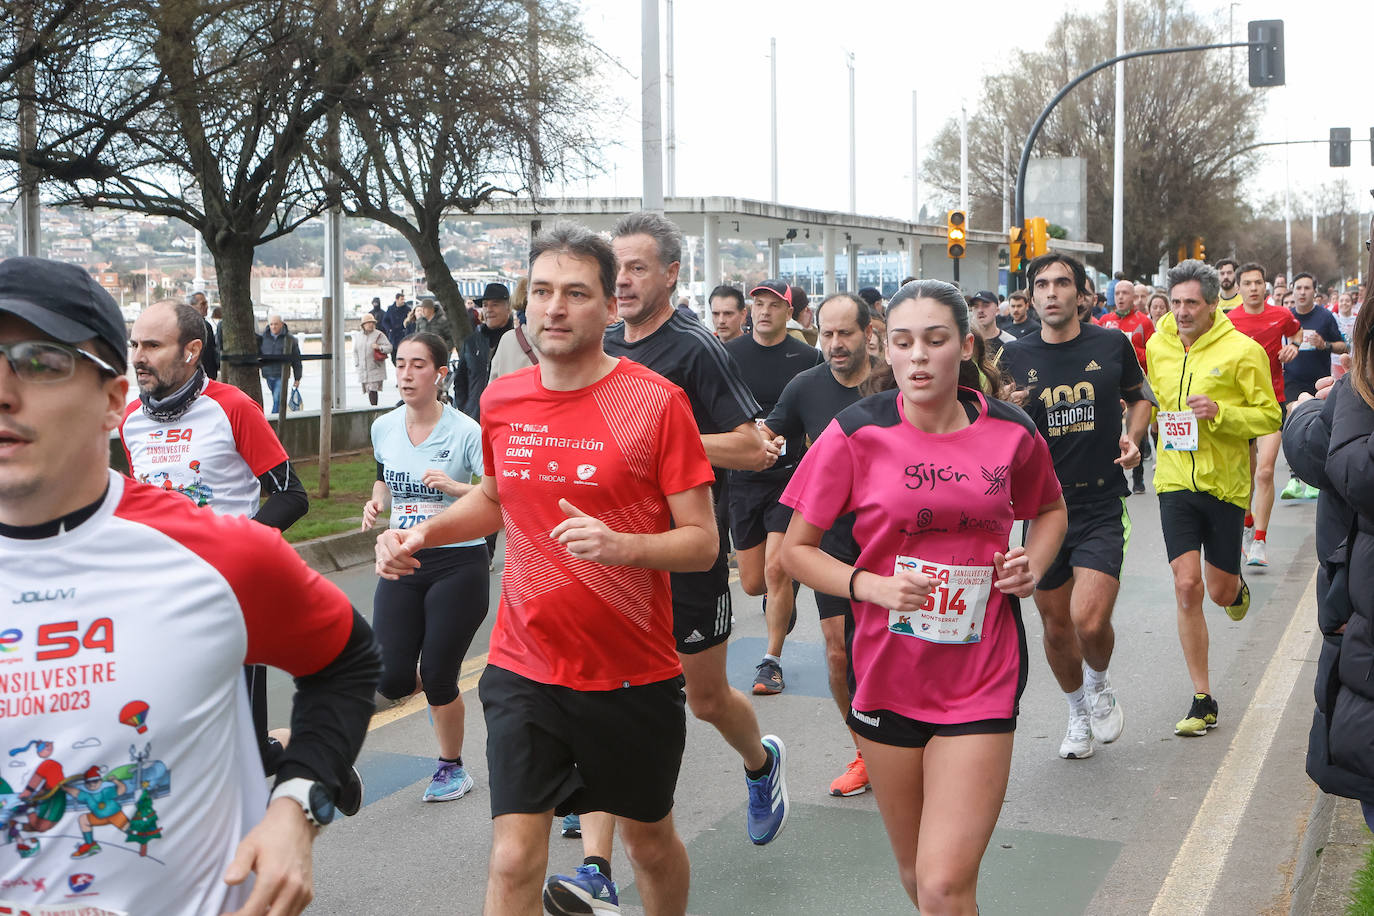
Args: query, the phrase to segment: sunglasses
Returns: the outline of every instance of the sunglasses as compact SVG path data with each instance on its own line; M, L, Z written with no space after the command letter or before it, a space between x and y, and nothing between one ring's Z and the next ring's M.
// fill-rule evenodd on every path
M79 358L85 358L113 377L117 377L122 374L108 363L91 353L69 345L50 341L20 341L6 344L0 342L0 354L5 357L16 376L25 382L44 384L65 381L73 376Z

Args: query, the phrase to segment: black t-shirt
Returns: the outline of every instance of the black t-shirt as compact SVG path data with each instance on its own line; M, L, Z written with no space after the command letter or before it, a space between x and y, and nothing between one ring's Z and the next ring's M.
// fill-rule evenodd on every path
M1113 463L1120 455L1119 443L1122 432L1121 399L1131 404L1144 399L1142 372L1129 338L1115 330L1091 325L1081 326L1079 335L1065 344L1048 344L1040 334L1030 335L1005 346L1001 363L1019 387L1029 392L1024 408L1045 438L1067 502L1081 502L1130 493L1122 467Z
M740 376L739 368L718 340L699 321L675 309L668 320L649 336L631 343L626 341L624 322L607 327L603 341L604 349L609 355L628 358L662 375L681 388L687 396L700 432L705 435L728 432L751 420L759 413L759 406ZM670 580L675 602L700 603L713 600L728 589L728 536L722 533L717 561L707 572L671 573ZM725 474L717 468L712 497L719 503L723 500Z
M775 406L765 421L771 431L792 441L804 435L807 448L816 440L840 411L862 399L858 387L847 387L836 379L828 364L822 363L795 376L788 382ZM857 560L859 551L853 537L854 514L850 513L837 519L833 526L823 534L820 547L828 554L850 564Z
M1004 332L1018 339L1038 333L1041 329L1041 324L1034 319L1028 316L1026 320L1019 324L1009 319L1001 328Z
M784 389L794 376L821 363L820 351L788 335L778 345L762 346L750 335L745 335L726 343L725 348L739 366L744 380L762 408L756 417L765 418L778 402ZM785 452L773 467L765 471L733 471L731 479L777 482L788 480L805 448L802 436L788 437Z
M1332 375L1331 351L1328 345L1344 340L1334 315L1325 308L1314 306L1307 314L1301 314L1294 308L1289 309L1298 320L1304 331L1314 331L1328 343L1327 349L1299 349L1298 354L1283 367L1285 392L1290 401L1302 392L1314 392L1316 380Z

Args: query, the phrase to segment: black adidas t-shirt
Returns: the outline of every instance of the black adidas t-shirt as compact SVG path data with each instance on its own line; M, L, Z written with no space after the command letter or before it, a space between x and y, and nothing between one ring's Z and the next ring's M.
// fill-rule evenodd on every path
M796 375L788 382L775 406L765 421L771 431L788 439L789 443L804 436L807 447L816 440L840 411L862 399L858 387L847 387L836 379L828 364L823 363ZM840 517L822 537L821 548L827 553L848 563L856 562L859 551L853 537L854 513Z
M739 366L744 380L761 407L758 418L766 417L778 402L786 385L798 374L821 363L820 351L789 335L779 344L767 347L760 344L750 335L744 335L725 344L725 348ZM780 483L789 479L805 448L804 439L788 437L785 453L772 468L765 471L732 471L731 480Z
M1039 322L1028 316L1026 321L1019 324L1009 319L1005 324L1001 325L1001 329L1006 333L1018 339L1039 333L1042 326Z
M1128 405L1144 399L1143 375L1129 338L1115 330L1087 324L1073 340L1060 344L1047 344L1040 333L1027 336L1005 346L1001 363L1019 387L1029 391L1024 408L1048 444L1066 502L1073 503L1129 494L1123 469L1113 462L1119 457L1122 420L1120 401L1124 399Z
M623 321L608 327L603 338L603 348L609 355L628 358L658 373L684 390L700 432L705 435L728 432L757 417L761 409L742 379L738 367L719 341L700 322L675 308L668 320L649 336L631 343L626 341ZM670 578L675 603L698 604L714 600L728 589L728 537L722 536L716 563L707 572L671 573ZM724 472L716 468L712 495L718 504L723 498Z

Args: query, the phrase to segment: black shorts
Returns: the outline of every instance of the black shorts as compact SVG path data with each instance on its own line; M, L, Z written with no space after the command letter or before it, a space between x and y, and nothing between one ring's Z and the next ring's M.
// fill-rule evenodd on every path
M514 813L539 813L553 809L557 815L602 811L643 822L657 822L670 813L685 744L685 708L684 679L680 676L647 685L607 691L582 691L537 682L489 664L477 685L488 731L487 758L492 817Z
M786 488L787 480L754 480L731 477L728 494L732 541L737 551L750 549L764 543L768 533L781 533L786 532L793 510L778 500Z
M673 599L673 627L677 650L680 654L689 655L699 653L727 641L732 631L732 604L731 593L728 589L714 598L685 595L680 597L675 589Z
M1241 566L1241 549L1245 509L1207 494L1189 490L1159 493L1160 516L1167 556L1170 562L1189 551L1203 550L1206 562L1225 573L1239 574Z
M1017 718L978 720L964 723L936 724L915 720L887 710L861 711L852 709L846 718L849 727L858 735L883 745L913 748L924 748L934 736L944 737L979 734L997 734L1015 732Z
M1119 580L1131 531L1131 525L1124 497L1110 497L1089 502L1075 503L1069 506L1067 531L1060 550L1037 585L1037 590L1052 590L1061 587L1072 577L1074 568L1085 568L1102 572Z
M850 601L847 597L843 598L813 591L815 598L819 616L821 620L852 614Z

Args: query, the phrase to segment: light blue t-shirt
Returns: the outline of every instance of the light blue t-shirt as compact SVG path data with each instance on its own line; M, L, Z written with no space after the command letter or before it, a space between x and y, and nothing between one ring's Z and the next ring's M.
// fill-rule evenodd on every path
M468 483L474 475L481 476L483 467L480 427L478 423L450 406L444 405L440 419L428 437L418 446L412 444L405 428L406 407L402 405L375 420L370 430L375 460L383 466L383 479L391 493L392 505L390 519L390 528L411 528L455 502L456 498L425 485L422 481L425 471L432 469L440 470L459 483ZM478 539L440 546L453 547L485 545L485 540Z

